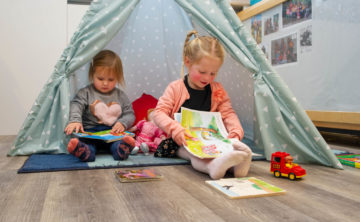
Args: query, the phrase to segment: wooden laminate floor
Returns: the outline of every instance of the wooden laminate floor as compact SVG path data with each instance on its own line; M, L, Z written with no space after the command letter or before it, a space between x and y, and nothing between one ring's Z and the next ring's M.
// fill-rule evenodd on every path
M231 200L205 184L204 180L210 180L207 175L195 171L189 166L169 166L155 167L165 176L162 181L131 183L120 183L114 176L113 169L70 171L41 173L17 174L17 171L28 157L7 157L6 155L15 136L0 136L0 221L8 222L13 221L42 221L46 222L63 221L167 221L308 221L359 221L360 197L360 169L344 166L345 170L339 170L322 166L302 164L301 166L307 170L307 176L299 181L291 181L287 179L273 177L269 172L270 163L266 161L256 161L252 163L249 175L266 181L287 190L286 194L277 196ZM344 147L334 145L338 149Z

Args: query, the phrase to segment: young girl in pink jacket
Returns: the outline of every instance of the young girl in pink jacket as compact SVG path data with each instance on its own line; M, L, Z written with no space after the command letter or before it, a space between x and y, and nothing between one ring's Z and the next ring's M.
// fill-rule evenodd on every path
M213 179L219 179L225 176L228 170L233 172L235 177L241 177L246 176L250 167L252 153L249 147L240 141L244 135L242 127L238 118L231 105L230 98L219 82L213 82L223 62L224 58L224 49L216 38L205 36L199 37L196 31L190 31L186 38L183 51L183 62L189 73L183 78L170 83L163 94L160 98L154 112L153 117L156 124L181 147L173 152L181 158L191 161L192 167L201 172L207 173ZM182 145L186 145L185 136L191 137L179 123L174 118L174 113L180 112L180 107L203 111L220 112L225 126L229 134L228 138L234 138L239 139L233 145L233 151L213 159L201 159L189 153ZM192 35L196 35L194 39L190 40ZM169 144L165 144L167 150ZM161 157L161 153L156 154Z

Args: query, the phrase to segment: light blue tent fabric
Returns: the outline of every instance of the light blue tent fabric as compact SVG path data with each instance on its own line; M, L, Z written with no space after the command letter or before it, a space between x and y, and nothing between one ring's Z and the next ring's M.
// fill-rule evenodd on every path
M104 48L109 48L117 52L124 61L125 78L127 85L126 90L132 100L141 94L141 89L159 97L167 85L150 81L154 79L166 78L166 82L176 79L180 76L182 45L185 38L186 28L191 28L190 20L194 25L220 40L230 55L226 60L219 74L224 73L231 83L223 83L233 101L241 94L253 98L254 110L248 111L253 117L250 124L252 132L244 132L254 141L258 148L263 149L268 160L273 152L280 150L291 153L297 162L308 163L315 163L342 169L341 165L288 88L271 66L258 46L249 33L240 21L227 1L223 0L203 1L190 0L160 1L100 0L94 1L57 65L53 74L36 101L24 123L12 148L8 155L26 155L34 153L66 153L65 145L69 138L64 136L63 130L68 121L69 103L75 88L80 88L87 82L83 80L86 73L88 61L99 51ZM175 30L168 28L150 28L144 31L147 26L137 27L148 20L152 23L160 22L164 26L171 27L175 25ZM232 103L242 122L243 111L239 107L246 104ZM155 47L160 49L144 53L160 39L162 39L162 45ZM225 69L230 60L235 62L238 68ZM161 10L161 16L157 16L151 17L151 11ZM251 76L252 85L241 82ZM132 45L137 46L137 50L128 47ZM173 13L179 16L169 18ZM127 33L137 33L132 35L127 36ZM114 36L121 36L119 40ZM176 26L181 23L181 28Z
M81 23L72 38L69 45L64 51L56 65L54 71L40 93L23 124L11 149L8 155L27 155L35 153L67 153L66 146L68 139L64 134L64 128L68 121L69 116L70 90L69 78L75 70L82 66L104 47L121 28L139 1L94 1L84 17Z

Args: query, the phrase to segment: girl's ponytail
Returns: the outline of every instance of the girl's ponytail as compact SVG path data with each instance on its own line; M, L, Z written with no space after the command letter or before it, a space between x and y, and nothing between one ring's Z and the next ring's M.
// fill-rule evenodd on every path
M181 78L185 77L184 76L184 64L185 56L185 52L190 41L191 36L194 35L195 35L195 38L198 38L198 32L195 30L191 30L193 31L189 31L186 37L184 44L183 53L183 57L181 71Z

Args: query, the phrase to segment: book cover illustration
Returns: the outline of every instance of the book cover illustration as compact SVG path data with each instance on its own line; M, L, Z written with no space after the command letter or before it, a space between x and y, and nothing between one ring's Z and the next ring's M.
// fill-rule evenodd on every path
M360 168L360 154L339 154L341 155L336 155L338 159L342 164L350 166L357 168Z
M116 170L115 173L116 177L121 181L119 182L143 182L148 181L159 180L163 178L163 176L155 171L155 169L151 168L147 168L149 169L124 169Z
M282 194L286 193L285 190L270 184L254 177L247 177L243 178L229 178L225 179L215 180L206 181L207 184L224 194L228 197L232 199L245 198L268 196Z
M227 138L228 134L222 120L220 112L210 112L198 111L185 108L181 108L181 124L193 138L185 138L188 146L184 146L190 153L199 158L214 158L225 153L233 150L231 141Z
M75 133L72 134L74 135L81 138L93 139L102 140L108 143L120 140L125 136L130 136L134 137L135 135L136 134L126 131L117 134L115 133L111 133L111 130L104 130L106 131L93 132Z

